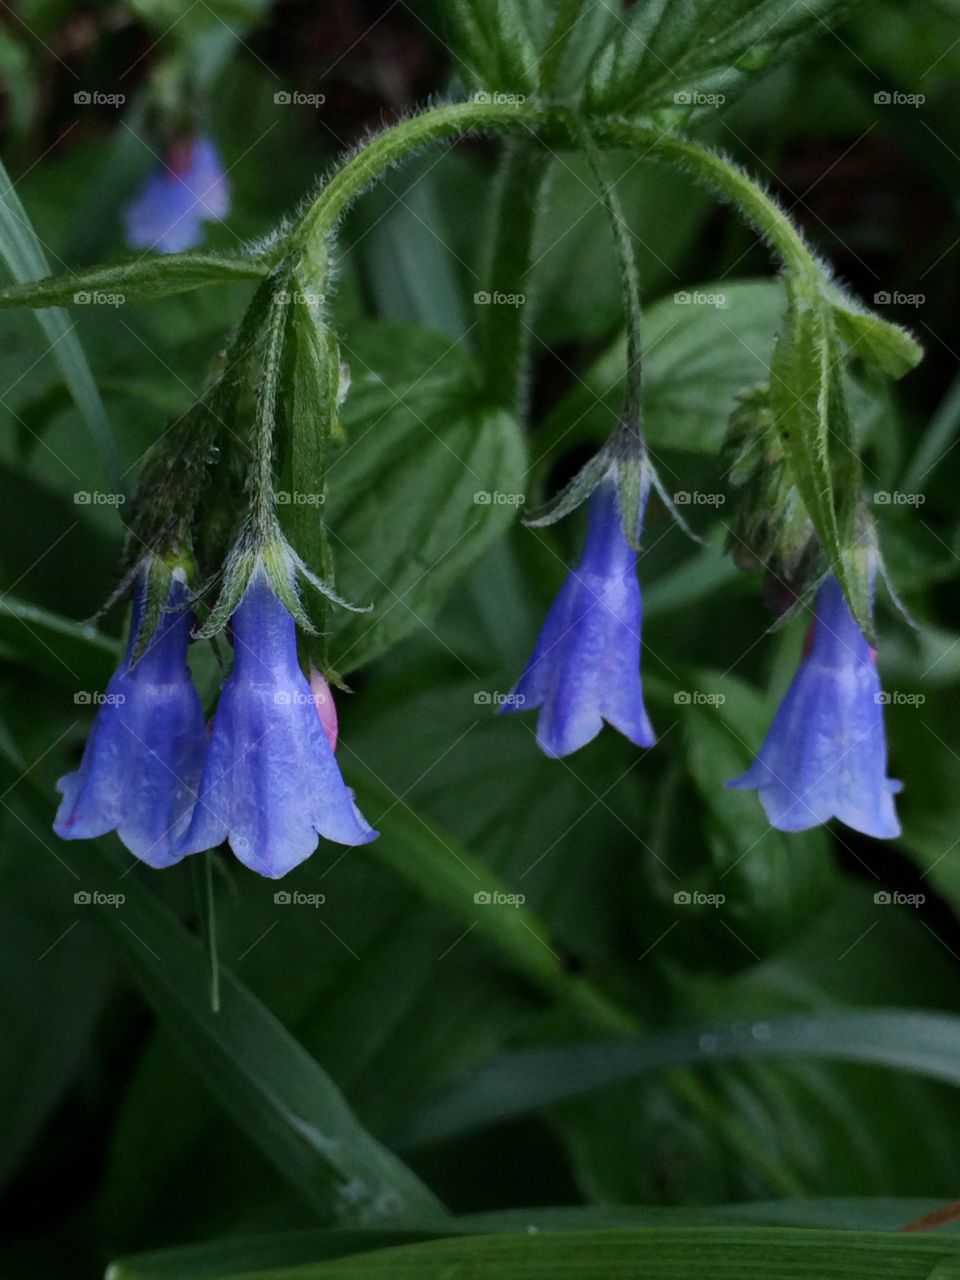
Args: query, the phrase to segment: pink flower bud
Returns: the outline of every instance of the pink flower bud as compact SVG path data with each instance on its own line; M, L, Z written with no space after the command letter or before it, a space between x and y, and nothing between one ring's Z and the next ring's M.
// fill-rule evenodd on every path
M311 663L309 676L311 691L320 721L332 751L335 751L338 737L338 716L332 693L328 684L321 673Z

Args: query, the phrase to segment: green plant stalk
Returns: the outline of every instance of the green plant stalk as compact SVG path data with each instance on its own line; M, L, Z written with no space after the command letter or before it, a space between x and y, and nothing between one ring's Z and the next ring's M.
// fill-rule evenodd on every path
M285 304L280 301L281 287L285 282L285 277L280 275L268 308L264 324L265 346L260 385L258 390L254 437L254 456L251 481L252 525L258 546L263 546L270 538L275 526L275 501L273 475L273 441L280 399L280 388L286 327Z
M499 175L488 268L483 283L491 294L525 292L531 264L535 228L551 165L551 154L531 139L532 145L518 141L507 149ZM531 330L524 318L526 303L522 306L488 306L481 312L479 347L485 392L491 400L519 414L523 408L524 377Z
M213 861L216 855L212 850L198 855L193 861L194 878L203 944L207 962L210 1006L213 1013L218 1013L220 1009L220 975L219 954L216 923L216 908L213 881Z
M544 109L533 103L522 104L469 101L441 106L418 114L379 134L352 156L330 179L287 234L287 241L292 245L322 245L348 207L368 187L394 165L429 144L476 130L523 130L541 119Z
M568 109L534 102L500 104L469 101L430 109L380 134L346 161L326 184L289 231L286 242L305 251L321 247L351 203L391 167L428 144L475 130L518 132L538 131L545 145L575 150L583 146L579 127L573 123ZM770 196L741 169L721 155L683 137L625 121L599 119L589 123L593 140L600 149L640 150L654 161L671 164L688 172L734 205L741 215L759 231L789 271L829 285L829 276L785 213Z
M626 383L623 419L628 428L638 433L642 430L643 399L642 394L642 311L639 272L630 232L625 219L621 203L604 170L602 160L597 151L590 131L585 127L580 131L583 147L601 194L601 199L608 217L621 271L621 280L627 341Z

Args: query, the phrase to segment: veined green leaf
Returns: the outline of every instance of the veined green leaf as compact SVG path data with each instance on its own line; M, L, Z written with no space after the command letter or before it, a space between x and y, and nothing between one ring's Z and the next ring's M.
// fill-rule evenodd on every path
M469 85L475 89L527 95L536 91L539 78L537 47L538 20L545 18L546 6L541 3L521 0L448 0L444 12L449 39L459 70Z
M373 605L371 614L332 613L329 652L331 666L344 674L365 664L411 630L426 626L450 588L516 517L524 498L525 453L521 432L508 412L484 404L474 368L459 347L428 333L377 324L341 341L341 352L352 368L352 386L343 408L347 439L328 455L329 500L325 507L339 594L358 606Z
M826 19L848 6L850 0L726 0L720 5L708 0L651 0L633 7L612 39L600 48L594 59L587 88L587 106L596 113L656 117L664 123L677 124L692 118L702 119L734 97L754 75L773 66L800 37L823 30Z
M770 365L770 400L774 428L781 439L793 479L817 534L827 562L843 586L854 615L865 634L872 634L866 557L861 554L856 520L860 497L860 464L842 377L842 356L829 303L816 291L795 279L788 286L788 307Z
M119 304L174 294L213 284L242 280L258 280L268 273L268 268L259 259L185 253L169 255L144 255L132 261L109 266L99 266L28 281L0 291L0 309L95 305L110 298Z

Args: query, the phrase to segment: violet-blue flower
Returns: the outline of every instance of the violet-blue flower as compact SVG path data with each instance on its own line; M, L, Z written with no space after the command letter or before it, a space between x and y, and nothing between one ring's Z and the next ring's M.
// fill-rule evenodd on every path
M229 209L229 185L218 149L208 137L180 139L170 147L164 164L147 178L139 194L124 212L127 242L134 248L153 249L162 253L176 253L195 247L203 238L203 221L224 219Z
M183 853L210 849L227 840L238 859L251 869L273 879L284 875L314 852L320 836L347 845L360 845L378 835L364 820L342 778L308 682L298 663L294 620L272 590L262 570L257 570L233 616L234 665L219 698L193 819L181 845Z
M123 844L142 861L155 868L169 867L183 856L176 843L188 823L200 775L206 738L203 712L185 660L192 616L186 606L186 585L175 576L170 589L168 607L141 656L132 661L144 619L147 585L142 579L135 596L130 636L124 660L110 681L91 729L79 769L59 780L58 789L63 795L53 828L62 839L87 839L116 830Z
M748 772L727 784L732 787L756 789L771 826L784 831L805 830L835 817L855 830L878 838L892 838L901 834L892 797L902 785L887 776L887 755L880 685L872 650L858 627L837 579L831 575L821 584L817 598L811 650L801 664L781 704L755 762Z
M636 567L637 555L625 536L615 471L611 471L594 489L589 499L587 532L582 559L571 571L549 612L532 655L511 699L502 710L540 709L536 741L548 756L557 757L572 753L593 739L606 721L639 747L653 746L655 736L643 703L640 673L642 605ZM644 513L641 502L637 532Z

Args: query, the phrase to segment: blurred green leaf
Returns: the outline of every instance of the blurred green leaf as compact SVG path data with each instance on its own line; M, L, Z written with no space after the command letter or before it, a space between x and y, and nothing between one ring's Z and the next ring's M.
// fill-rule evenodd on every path
M451 586L515 518L522 495L516 496L525 470L522 437L514 420L505 411L484 407L473 367L458 347L421 331L381 325L358 330L341 343L342 356L351 364L352 385L342 413L348 429L346 442L328 458L330 498L326 515L332 542L338 592L357 605L373 604L373 614L350 615L341 610L331 619L330 658L333 668L344 673L363 665L410 631L426 626Z
M587 106L593 113L653 116L663 124L708 118L714 109L735 97L755 74L767 70L790 51L799 38L822 31L828 18L846 8L850 0L804 0L800 5L789 0L727 0L720 6L708 0L686 0L681 5L665 0L652 0L625 13L621 30L597 52L590 70L586 98Z
M639 1074L655 1073L679 1066L704 1065L726 1059L811 1056L874 1064L928 1076L960 1086L960 1017L903 1010L883 1010L732 1024L698 1032L667 1032L635 1040L520 1051L502 1056L418 1113L398 1138L406 1145L446 1139L477 1126L500 1122L509 1117L603 1089Z
M7 594L0 598L0 640L25 663L78 693L103 689L119 657L116 641L100 632L93 625L75 622Z
M652 446L713 453L720 447L737 391L767 377L774 332L786 305L782 284L773 280L729 283L718 281L684 289L654 303L645 314L644 405L645 431ZM544 452L552 441L569 443L571 429L578 438L603 439L619 419L622 408L626 351L625 338L621 336L595 361L547 417L539 433Z
M469 86L479 91L495 91L527 96L535 92L539 84L538 48L547 29L548 8L543 0L447 0L444 9L445 24L455 63Z
M110 888L101 891L126 895L121 909L105 906L99 916L119 945L133 976L161 1019L167 1023L213 1093L238 1124L306 1199L348 1221L375 1221L417 1212L441 1213L441 1206L418 1178L360 1127L333 1082L263 1005L225 969L221 971L221 1009L213 1014L209 1005L202 946L137 879L120 878L116 861L92 844L85 851L86 867Z
M50 347L111 477L116 477L120 470L110 427L94 379L71 321L63 311L57 309L36 317L50 343ZM24 284L49 275L49 268L43 250L4 165L0 161L0 253L10 273L18 283Z

